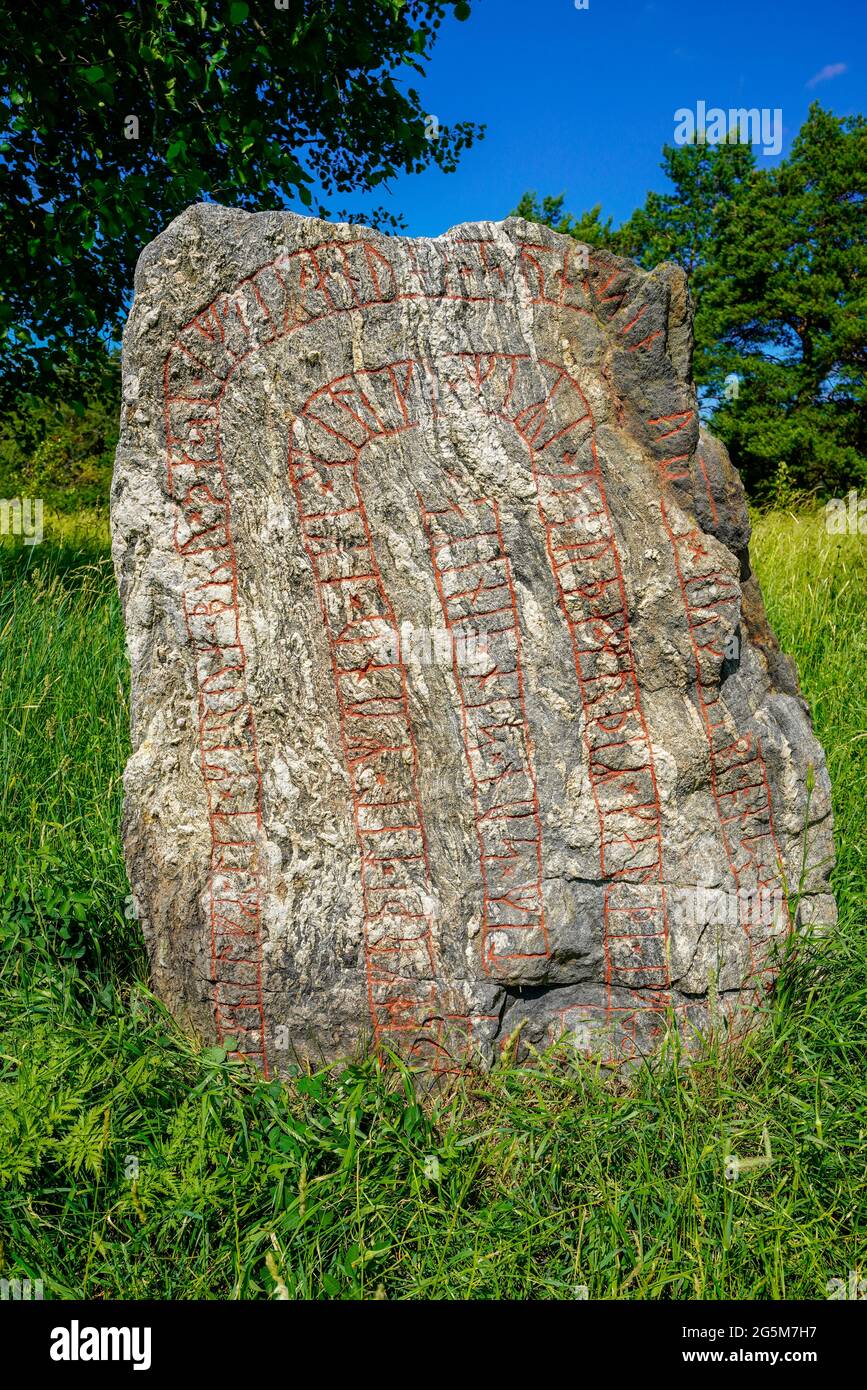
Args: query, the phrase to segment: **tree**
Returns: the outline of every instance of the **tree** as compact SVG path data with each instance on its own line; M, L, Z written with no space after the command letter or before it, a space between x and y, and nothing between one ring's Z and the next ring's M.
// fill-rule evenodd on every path
M713 421L754 491L767 485L781 463L796 486L825 492L867 483L867 196L867 121L861 116L838 118L814 104L786 159L773 170L756 170L738 196L721 209L710 278L703 300L708 336L714 341L709 377L718 387L729 373L740 378L736 400L722 398Z
M601 204L595 205L589 212L585 211L576 219L571 214L563 213L564 193L557 196L545 196L540 203L535 192L525 192L511 215L548 226L558 232L572 236L578 241L590 246L614 249L616 235L612 232L610 216L603 224L601 220Z
M423 74L445 12L466 20L471 8L464 0L117 0L56 0L49 13L29 0L7 9L0 63L0 332L0 374L74 357L84 361L118 332L137 256L144 244L190 203L208 198L252 210L299 203L327 215L322 198L370 192L401 171L419 172L432 163L447 172L482 130L470 122L441 126L426 115L417 89L403 81Z
M694 373L700 385L709 379L711 365L707 354L714 344L703 311L703 291L711 270L710 262L720 211L754 167L755 159L750 146L738 144L711 145L698 143L681 146L664 146L661 169L673 187L671 193L648 192L645 202L620 228L613 229L610 216L602 223L600 204L576 218L563 211L564 195L538 200L535 193L524 193L517 210L518 214L572 236L577 240L631 257L649 269L664 261L673 261L685 269L696 304Z
M707 144L700 142L679 146L664 146L661 168L673 187L670 193L649 192L643 205L616 231L616 249L649 269L666 260L678 264L685 271L696 308L693 371L699 387L708 383L712 376L712 355L715 339L705 301L705 291L716 275L717 230L722 211L736 195L755 167L755 158L751 146L738 143Z
M685 269L696 308L694 375L712 412L713 429L725 440L752 493L767 492L782 467L794 488L829 491L867 482L867 396L865 390L867 299L867 123L861 115L839 119L814 104L787 157L774 169L759 168L748 144L664 146L662 166L672 188L664 193L649 192L644 204L618 229L600 221L598 207L576 219L562 212L563 198L522 198L523 215L633 258L648 268L668 259Z

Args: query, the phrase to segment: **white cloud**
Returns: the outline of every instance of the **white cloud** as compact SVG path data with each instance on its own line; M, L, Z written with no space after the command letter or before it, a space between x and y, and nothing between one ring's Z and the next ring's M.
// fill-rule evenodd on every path
M812 88L820 83L834 78L846 73L848 69L846 63L834 63L832 64L827 64L812 77L806 84L806 88Z

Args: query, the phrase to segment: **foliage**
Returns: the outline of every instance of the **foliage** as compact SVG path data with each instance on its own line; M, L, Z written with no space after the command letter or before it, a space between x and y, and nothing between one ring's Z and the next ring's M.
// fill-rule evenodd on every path
M556 196L545 196L540 203L535 192L525 192L512 215L521 217L528 221L547 225L557 232L571 236L580 242L595 247L615 249L615 236L611 227L611 218L601 221L601 203L582 213L578 218L563 212L564 194Z
M687 274L696 309L694 375L712 412L712 427L727 444L754 497L772 497L782 462L795 490L830 493L867 482L867 334L867 121L861 116L838 118L814 104L787 157L776 168L758 167L750 146L737 144L665 146L662 164L671 191L648 194L644 204L618 229L602 221L598 207L576 219L562 212L563 198L522 198L523 214L585 241L635 258L648 269L665 259L680 264ZM735 376L738 390L724 390Z
M26 0L8 10L0 65L0 306L0 369L22 373L70 355L85 361L103 335L116 336L140 248L190 203L211 199L254 210L372 191L401 171L417 172L432 164L451 172L461 153L481 133L473 123L443 124L431 140L419 92L411 83L423 75L445 12L465 20L471 10L465 0L289 0L280 4L218 0L56 1L47 23L43 7Z
M52 389L33 392L11 390L0 414L0 497L24 496L39 497L53 507L66 511L107 505L118 427L119 362L116 356L94 357L87 370L74 369L70 362L57 368Z
M744 188L720 208L713 277L706 285L704 307L714 362L707 379L718 388L728 373L741 378L737 400L722 401L713 424L730 449L754 493L781 459L800 486L825 492L867 485L867 121L862 117L836 118L814 105L788 156L776 169L755 171Z
M859 536L829 537L818 514L759 517L752 546L773 624L798 663L835 784L840 931L793 956L755 1034L734 1052L712 1046L697 1064L681 1066L675 1048L653 1066L619 1082L561 1053L537 1058L522 1070L508 1065L421 1099L405 1071L360 1058L268 1083L218 1048L200 1048L184 1035L147 992L139 932L129 916L117 835L123 764L128 752L122 627L105 550L105 519L48 516L45 544L25 553L19 541L0 544L0 854L5 871L0 899L0 1277L43 1278L46 1298L576 1298L584 1285L590 1296L626 1299L825 1298L828 1281L867 1268L867 1116L863 1022L867 998L867 866L862 829L867 806L865 699L867 556ZM773 1162L726 1181L725 1156L761 1154L767 1129Z
M616 250L639 261L648 270L663 261L672 261L685 270L696 309L693 370L696 381L704 386L710 378L710 357L716 341L706 302L707 291L718 280L717 234L721 209L735 197L755 168L755 158L751 146L744 144L709 145L698 143L681 146L664 146L661 167L674 191L662 193L649 192L645 202L616 233Z

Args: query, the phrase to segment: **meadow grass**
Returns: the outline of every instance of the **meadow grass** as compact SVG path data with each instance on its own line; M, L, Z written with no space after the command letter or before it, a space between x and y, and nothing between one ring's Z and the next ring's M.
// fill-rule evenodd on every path
M709 1046L703 1057L683 1067L673 1041L656 1062L620 1080L561 1051L455 1082L444 1094L420 1099L407 1072L363 1057L282 1083L266 1082L216 1048L202 1048L184 1036L149 993L138 929L126 912L127 892L118 840L122 768L128 752L123 637L102 518L48 518L43 546L3 545L0 614L0 1276L42 1278L47 1298L574 1298L582 1295L617 1299L826 1298L827 1280L865 1272L867 1109L864 1068L867 943L863 826L866 799L867 541L826 536L818 516L775 513L758 519L753 549L773 625L797 663L835 783L840 931L789 960L759 1025L736 1050ZM773 1162L727 1181L724 1158L762 1154L767 1134Z

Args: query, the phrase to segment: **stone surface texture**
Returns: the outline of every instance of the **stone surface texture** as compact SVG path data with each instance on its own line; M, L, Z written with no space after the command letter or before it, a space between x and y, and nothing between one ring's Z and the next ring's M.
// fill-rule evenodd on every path
M614 1062L650 1051L673 1019L689 1038L712 1024L732 1028L772 980L775 942L802 923L830 925L836 915L826 876L833 856L829 779L793 669L771 633L748 555L749 524L741 482L722 445L701 431L691 374L691 308L683 272L668 264L651 272L520 219L458 226L437 239L412 240L279 212L253 215L206 204L190 208L142 253L124 342L122 426L112 496L113 551L132 669L132 754L126 771L123 837L130 882L159 993L183 1023L274 1073L299 1059L348 1055L369 1039L446 1073L474 1055L489 1063L513 1032L537 1047L562 1036ZM780 868L800 895L797 904L782 897Z

